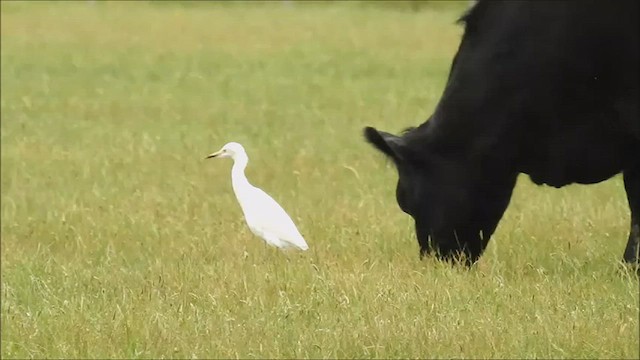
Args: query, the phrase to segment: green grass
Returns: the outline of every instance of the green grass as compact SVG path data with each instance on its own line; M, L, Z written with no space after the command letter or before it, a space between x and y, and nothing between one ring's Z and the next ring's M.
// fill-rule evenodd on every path
M437 103L462 31L454 22L466 5L424 6L418 10L354 3L315 4L253 3L248 4L50 3L2 2L1 35L2 357L107 358L295 358L416 358L639 358L638 278L620 270L619 264L626 241L629 213L620 176L594 186L571 186L558 190L532 185L527 177L520 177L512 202L484 256L472 270L446 266L431 259L420 261L411 219L399 210L394 195L397 176L392 165L362 139L361 128L368 124L393 132L424 121ZM243 142L250 156L248 179L274 196L292 216L312 248L306 253L281 253L249 233L230 186L230 161L202 159L229 141Z

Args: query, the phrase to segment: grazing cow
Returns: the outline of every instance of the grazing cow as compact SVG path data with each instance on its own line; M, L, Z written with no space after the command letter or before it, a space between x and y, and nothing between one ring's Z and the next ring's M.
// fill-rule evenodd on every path
M545 184L558 188L572 183L595 184L622 172L631 213L631 229L623 259L630 263L639 264L640 218L640 116L638 111L639 65L639 1L622 1L583 0L577 1L490 1L479 0L461 19L465 27L459 48L453 60L443 94L428 121L397 136L367 126L364 130L366 140L395 162L399 177L396 194L399 207L414 218L421 257L434 251L440 259L464 258L468 265L475 263L482 253L509 203L518 173L527 173L535 184Z

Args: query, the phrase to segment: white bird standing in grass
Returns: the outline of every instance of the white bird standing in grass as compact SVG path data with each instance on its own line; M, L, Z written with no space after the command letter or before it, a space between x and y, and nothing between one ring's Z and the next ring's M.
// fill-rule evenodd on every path
M245 174L245 169L248 163L248 157L242 145L235 142L225 144L222 149L205 157L208 158L219 158L230 157L235 161L232 170L232 186L245 217L248 226L254 234L262 238L270 245L280 248L295 248L306 251L309 247L292 220L280 205L270 196L262 190L250 184Z

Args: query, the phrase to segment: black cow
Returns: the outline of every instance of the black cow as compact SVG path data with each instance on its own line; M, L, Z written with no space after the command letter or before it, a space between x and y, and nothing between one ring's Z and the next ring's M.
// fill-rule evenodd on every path
M414 218L421 256L435 251L440 259L465 258L468 265L473 264L482 253L509 203L518 173L526 173L536 185L547 184L557 188L574 183L591 184L600 182L622 172L631 213L631 229L624 256L626 262L639 264L640 218L640 116L638 110L639 85L638 24L639 1L613 1L591 0L569 1L488 1L480 0L459 20L465 24L464 34L451 66L447 84L434 112L426 122L397 136L367 126L364 130L366 140L394 161L399 174L396 195L400 208Z

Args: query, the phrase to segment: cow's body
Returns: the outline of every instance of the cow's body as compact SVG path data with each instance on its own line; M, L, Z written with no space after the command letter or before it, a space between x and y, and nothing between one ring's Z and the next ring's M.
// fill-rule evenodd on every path
M638 112L639 83L638 62L638 1L537 1L479 1L464 18L465 32L451 68L447 85L435 111L428 121L398 137L369 127L364 130L367 140L395 161L399 174L397 198L400 207L414 218L422 255L434 249L445 259L463 253L471 264L481 255L507 206L518 174L526 172L535 183L560 187L572 183L593 184L623 172L632 218L631 231L624 257L625 261L637 263L640 233L640 116Z

